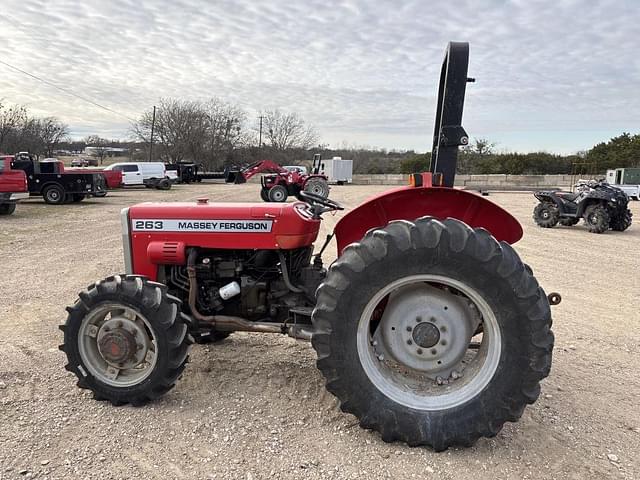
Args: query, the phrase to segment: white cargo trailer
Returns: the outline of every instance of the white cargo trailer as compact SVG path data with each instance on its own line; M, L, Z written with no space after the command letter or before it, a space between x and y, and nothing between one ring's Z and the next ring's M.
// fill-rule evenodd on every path
M329 183L340 184L352 183L353 160L343 159L340 157L334 157L331 159L322 160L322 171L327 177Z

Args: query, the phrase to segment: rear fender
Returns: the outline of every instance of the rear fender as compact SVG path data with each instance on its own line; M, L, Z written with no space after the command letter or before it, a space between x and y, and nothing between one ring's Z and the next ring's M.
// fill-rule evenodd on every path
M432 216L439 219L454 218L462 221L473 228L485 228L498 240L512 244L518 241L523 235L522 227L516 219L504 209L476 193L445 187L402 187L384 193L368 200L342 218L337 224L334 231L336 236L339 256L347 245L361 240L367 231L373 228L382 228L394 220L406 220L413 221L424 216Z

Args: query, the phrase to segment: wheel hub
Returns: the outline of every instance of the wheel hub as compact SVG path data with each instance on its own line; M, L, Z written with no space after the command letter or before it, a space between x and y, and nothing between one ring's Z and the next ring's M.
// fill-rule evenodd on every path
M428 322L422 322L417 325L413 330L412 336L413 342L420 346L424 348L429 348L435 345L439 342L440 338L440 332L438 328L432 323Z
M120 369L127 368L133 368L143 362L148 351L148 344L146 332L143 327L133 320L123 316L114 316L105 322L99 329L96 338L98 352L105 362L112 366Z
M418 371L435 380L439 377L448 378L465 355L471 338L481 320L479 313L465 298L445 290L423 283L401 289L389 295L389 299L377 331L376 337L381 337L379 342L375 337L379 359L384 359L386 354L402 366Z
M134 336L129 332L123 329L119 329L105 334L98 343L98 349L103 358L110 363L123 363L133 357L136 351L136 342Z

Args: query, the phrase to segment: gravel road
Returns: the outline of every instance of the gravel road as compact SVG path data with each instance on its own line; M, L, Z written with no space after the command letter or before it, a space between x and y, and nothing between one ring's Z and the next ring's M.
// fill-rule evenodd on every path
M65 357L57 348L62 336L57 327L65 318L64 306L74 303L77 292L98 279L123 271L119 210L126 205L149 200L177 201L207 196L213 201L259 201L258 184L176 186L170 191L133 190L112 192L108 197L65 206L47 206L37 198L19 204L16 215L0 219L0 425L0 479L18 478L81 479L158 478L193 479L327 479L376 478L411 479L543 479L640 478L640 201L631 204L637 222L625 233L589 234L583 226L540 229L530 219L535 200L531 194L492 194L490 199L508 208L523 224L526 236L515 246L547 291L561 291L564 302L553 310L556 345L552 371L536 404L527 408L520 423L508 424L495 439L482 440L470 449L451 449L443 453L382 442L376 433L360 429L355 418L340 412L315 366L315 353L309 344L286 337L238 333L216 346L194 346L189 365L177 387L158 402L142 408L116 407L92 400L90 393L75 388L75 378L63 369ZM334 186L331 197L353 208L367 196L390 187L379 186ZM339 216L327 216L320 239L332 228Z

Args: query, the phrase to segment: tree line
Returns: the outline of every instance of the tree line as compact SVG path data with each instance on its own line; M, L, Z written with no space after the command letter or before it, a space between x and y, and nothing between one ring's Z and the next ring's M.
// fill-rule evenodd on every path
M429 170L431 152L419 154L411 150L399 151L345 145L339 149L318 143L319 135L314 127L297 114L273 110L262 111L257 118L250 121L247 114L241 107L217 98L201 101L167 98L160 101L155 113L151 109L145 112L132 124L130 141L109 140L93 134L81 140L69 139L69 126L55 117L33 117L24 107L4 105L0 100L0 153L14 153L28 151L37 156L52 157L56 150L83 151L86 146L91 146L102 164L108 147L128 148L130 159L143 160L150 158L151 132L153 127L153 147L151 158L168 162L193 161L200 163L208 170L220 170L228 165L245 165L266 158L285 164L300 164L312 158L314 153L321 153L325 159L337 156L353 160L355 174L410 173ZM495 143L483 138L477 138L469 145L461 148L458 157L457 172L463 174L558 174L587 173L600 174L610 168L640 166L640 134L624 133L605 142L599 143L587 151L572 155L561 155L544 152L521 153L517 152L497 152Z

